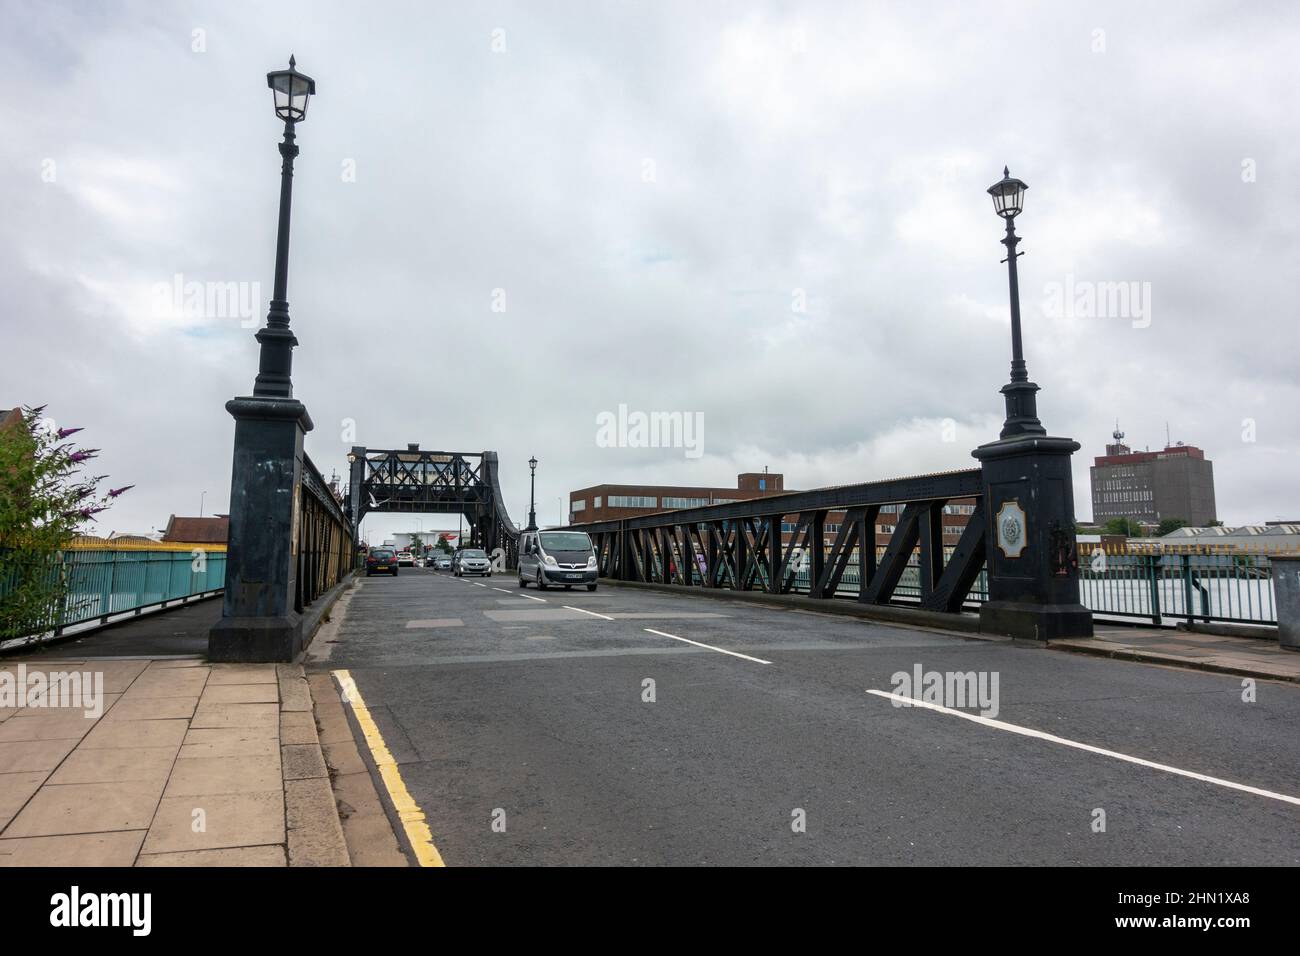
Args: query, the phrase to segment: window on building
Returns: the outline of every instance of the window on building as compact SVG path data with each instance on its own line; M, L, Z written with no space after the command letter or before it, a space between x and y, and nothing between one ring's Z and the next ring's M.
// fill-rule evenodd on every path
M585 499L578 499L571 502L571 512L580 512L586 509L586 503Z
M602 506L602 497L597 495L594 499L593 506L594 509L600 509Z
M617 496L611 495L608 499L608 508L658 508L658 499L653 496Z
M662 502L662 507L666 509L678 509L705 506L710 504L710 498L663 497Z

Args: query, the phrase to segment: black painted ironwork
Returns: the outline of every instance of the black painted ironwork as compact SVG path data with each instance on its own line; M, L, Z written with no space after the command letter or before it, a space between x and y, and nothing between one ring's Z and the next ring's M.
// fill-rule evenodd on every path
M297 491L296 559L297 563L295 609L299 612L338 584L352 567L354 550L353 526L344 507L310 459L304 454L300 480Z
M500 549L507 568L516 568L519 530L508 515L498 480L498 455L494 452L471 453L421 450L416 443L401 449L371 449L355 446L349 455L351 470L349 509L355 528L369 512L462 514L470 526L470 544L493 553Z
M739 502L663 512L626 519L571 525L592 536L601 576L611 579L721 589L791 593L797 576L806 574L812 598L834 598L849 567L856 563L859 574L858 601L873 604L899 603L896 592L908 566L919 566L919 606L931 610L958 612L967 600L985 561L986 524L980 468L757 498ZM975 499L974 512L951 553L943 545L941 524L944 505L956 499ZM893 531L882 555L877 554L875 528L882 506L898 506ZM829 548L825 543L826 518L832 512L845 514Z

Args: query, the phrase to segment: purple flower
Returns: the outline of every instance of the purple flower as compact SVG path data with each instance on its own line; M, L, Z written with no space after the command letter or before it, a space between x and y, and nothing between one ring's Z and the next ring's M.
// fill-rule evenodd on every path
M99 449L88 449L75 452L69 455L69 461L73 463L80 463L89 460L97 455Z
M79 427L75 428L60 428L56 434L56 437L59 441L85 429L83 427Z
M108 492L108 498L115 498L126 491L136 486L134 485L129 485L117 489L113 489Z

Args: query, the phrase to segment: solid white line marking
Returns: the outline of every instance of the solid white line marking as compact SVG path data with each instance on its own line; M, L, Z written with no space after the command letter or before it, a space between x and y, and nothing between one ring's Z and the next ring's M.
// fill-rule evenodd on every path
M771 664L772 662L714 646L698 642L675 635L649 628L643 629L650 633L680 641L685 643L761 664Z
M508 593L506 594L514 593L509 590L497 587L493 587L492 589L502 593Z
M520 597L544 603L548 603L545 599L521 593L521 594L516 595ZM511 591L506 593L512 593Z
M614 621L614 618L601 614L580 608L569 606L562 606L564 608L582 613L608 621Z
M487 585L477 582L468 582L476 586L477 586L485 588L489 587Z
M1159 763L1075 741L1037 730L915 699L898 694L869 688L866 693L903 703L908 706L915 706L962 718L979 724L1109 757L1141 766L1300 806L1300 798L1242 784Z

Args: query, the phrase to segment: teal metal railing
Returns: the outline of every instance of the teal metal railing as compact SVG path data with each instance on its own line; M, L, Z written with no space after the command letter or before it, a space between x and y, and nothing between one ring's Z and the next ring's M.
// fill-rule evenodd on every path
M64 596L59 605L51 609L43 626L28 635L7 635L10 640L0 641L0 649L36 643L60 636L69 628L92 623L104 624L119 617L219 593L224 587L226 556L224 544L217 548L159 543L158 547L73 547L58 553L48 561L48 574L64 581ZM11 583L0 581L0 602Z
M1082 545L1079 553L1081 602L1099 615L1148 619L1155 625L1184 621L1222 622L1276 625L1277 615L1271 563L1268 554L1194 551L1164 552L1095 548L1091 553Z

